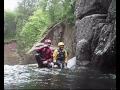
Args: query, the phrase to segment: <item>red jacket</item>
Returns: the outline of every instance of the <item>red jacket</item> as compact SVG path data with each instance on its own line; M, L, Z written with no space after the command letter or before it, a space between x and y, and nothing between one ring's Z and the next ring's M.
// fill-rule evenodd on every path
M41 54L42 58L43 61L47 61L46 60L50 62L52 62L53 58L53 53L51 49L52 48L46 47L42 47L44 48L37 49L37 52Z

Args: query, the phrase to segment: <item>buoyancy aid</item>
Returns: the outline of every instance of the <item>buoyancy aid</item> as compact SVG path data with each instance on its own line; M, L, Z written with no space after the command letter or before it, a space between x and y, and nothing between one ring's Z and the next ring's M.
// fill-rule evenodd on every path
M57 60L64 61L65 59L65 50L57 49L58 54L57 55Z

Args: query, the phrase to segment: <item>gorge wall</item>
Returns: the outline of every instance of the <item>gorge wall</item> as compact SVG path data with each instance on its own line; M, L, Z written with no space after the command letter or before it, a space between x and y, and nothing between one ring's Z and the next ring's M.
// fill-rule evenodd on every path
M75 13L76 17L75 30L76 36L75 34L76 46L76 54L77 62L79 65L80 61L85 60L90 61L90 64L101 69L107 70L108 71L115 70L116 65L115 64L116 60L115 56L116 52L115 48L116 42L116 0L90 0L90 3L89 0L77 0L76 3ZM80 44L78 43L81 43L81 39L82 40L85 39L86 41L86 43ZM87 45L88 49L86 47Z

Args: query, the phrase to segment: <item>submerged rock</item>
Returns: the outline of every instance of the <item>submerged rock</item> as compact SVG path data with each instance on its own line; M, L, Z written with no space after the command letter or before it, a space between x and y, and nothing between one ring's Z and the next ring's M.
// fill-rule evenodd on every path
M69 59L67 64L67 68L75 69L76 61L76 57L72 57L74 58Z

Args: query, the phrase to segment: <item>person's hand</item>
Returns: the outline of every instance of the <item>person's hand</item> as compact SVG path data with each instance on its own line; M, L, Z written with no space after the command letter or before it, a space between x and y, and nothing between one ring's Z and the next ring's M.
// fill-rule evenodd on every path
M56 63L56 60L53 60L53 63Z
M53 59L48 59L49 62L53 61L51 60Z
M43 61L43 64L47 64L48 62L47 61Z
M67 61L64 62L67 64Z
M56 68L59 66L57 65L52 66L55 68Z
M47 43L46 45L45 43L43 47L48 47Z
M52 61L50 64L52 67L53 68L54 67L54 63Z

